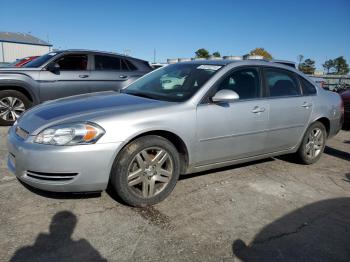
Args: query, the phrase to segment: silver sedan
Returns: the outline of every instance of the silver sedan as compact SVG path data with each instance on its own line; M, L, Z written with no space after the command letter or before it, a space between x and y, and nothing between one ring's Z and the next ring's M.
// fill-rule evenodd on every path
M195 61L170 65L151 72L119 92L103 92L72 97L48 102L33 108L24 114L9 131L8 138L9 157L7 166L24 183L43 190L67 192L102 191L110 183L120 197L129 205L138 206L152 205L165 199L173 190L180 174L186 174L279 155L294 153L305 164L312 164L320 158L325 146L326 139L336 134L340 130L342 119L342 104L339 95L319 88L306 76L291 67L276 63L256 60L238 61ZM180 75L183 81L164 82L164 76Z

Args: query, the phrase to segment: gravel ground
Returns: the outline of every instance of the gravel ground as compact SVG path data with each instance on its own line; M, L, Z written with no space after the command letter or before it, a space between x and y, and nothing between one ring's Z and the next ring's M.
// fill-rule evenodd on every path
M286 157L272 158L247 164L186 176L180 180L171 196L161 203L153 207L141 209L131 208L120 203L115 195L109 191L93 195L67 195L38 192L23 186L6 168L6 128L0 128L0 261L101 261L278 261L350 261L350 131L342 131L334 138L328 141L326 151L319 162L311 166L298 165Z

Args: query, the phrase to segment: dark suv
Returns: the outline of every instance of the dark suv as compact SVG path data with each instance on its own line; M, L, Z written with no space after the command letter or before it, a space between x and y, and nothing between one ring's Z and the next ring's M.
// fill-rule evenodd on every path
M30 62L21 68L0 68L0 125L10 125L26 110L32 106L46 101L63 97L86 93L113 90L117 91L129 84L152 69L147 61L112 53L84 50L67 50L48 53Z

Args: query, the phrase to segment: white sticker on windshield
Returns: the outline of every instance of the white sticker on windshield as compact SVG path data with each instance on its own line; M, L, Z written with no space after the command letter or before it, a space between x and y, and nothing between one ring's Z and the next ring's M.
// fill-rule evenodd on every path
M54 56L58 53L50 53L47 55Z
M221 68L223 66L213 65L201 65L196 68L198 69L209 70L213 70L215 71Z

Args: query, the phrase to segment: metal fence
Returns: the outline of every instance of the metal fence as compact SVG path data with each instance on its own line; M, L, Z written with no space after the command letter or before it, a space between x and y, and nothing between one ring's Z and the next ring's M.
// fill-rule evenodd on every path
M337 91L350 88L350 75L320 75L322 76L317 75L311 77L316 78L324 81L324 88L334 91L332 90Z

